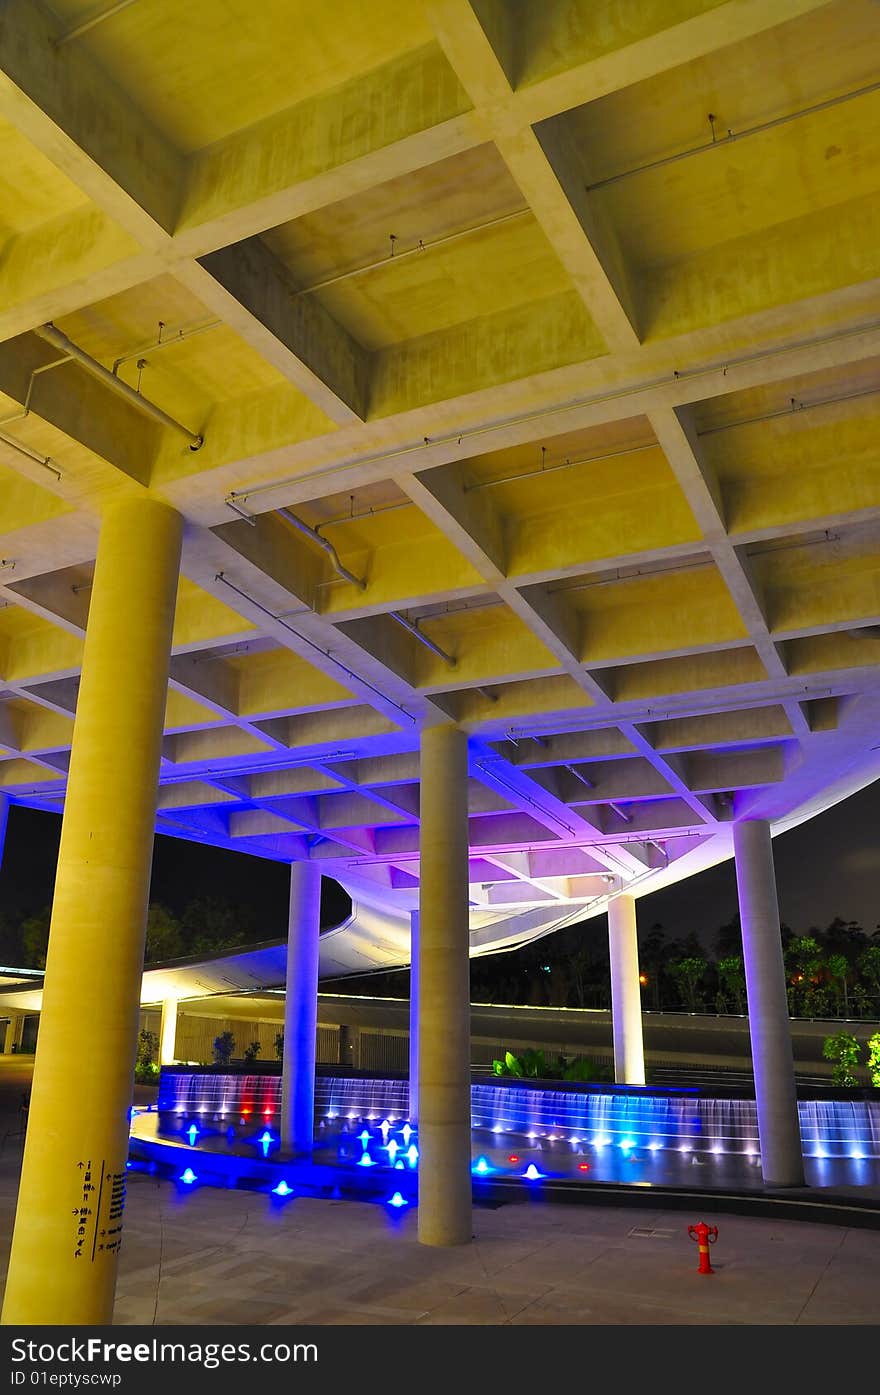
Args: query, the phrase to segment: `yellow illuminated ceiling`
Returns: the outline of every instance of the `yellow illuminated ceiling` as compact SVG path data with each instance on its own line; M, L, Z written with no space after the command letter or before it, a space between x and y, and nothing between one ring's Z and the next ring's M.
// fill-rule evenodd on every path
M591 908L625 886L643 890L729 855L731 819L749 813L783 827L880 774L880 124L876 76L880 12L873 0L677 0L621 6L609 0L426 0L422 4L135 0L103 11L90 0L8 0L0 63L0 793L42 808L62 807L101 513L110 498L152 490L185 516L157 828L280 860L318 858L327 872L409 906L418 886L418 744L422 726L456 720L470 733L469 811L475 900L486 905L575 899ZM39 332L51 323L93 361L70 361ZM576 876L586 850L603 875Z

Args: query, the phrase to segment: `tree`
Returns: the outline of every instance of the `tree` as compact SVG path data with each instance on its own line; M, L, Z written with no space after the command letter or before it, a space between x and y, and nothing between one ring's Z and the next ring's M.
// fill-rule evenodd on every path
M285 1034L283 1030L276 1034L274 1041L275 1054L278 1060L283 1060Z
M823 1046L823 1058L834 1062L832 1078L835 1085L846 1087L858 1086L858 1079L855 1073L861 1051L860 1043L851 1033L841 1032L825 1038Z
M639 949L640 964L648 973L652 989L653 1005L656 1011L660 1009L662 1000L662 974L669 957L670 943L662 923L655 922L640 942Z
M740 955L742 950L742 941L740 917L738 912L727 922L718 929L715 939L714 952L719 962L725 958Z
M148 963L180 957L185 951L179 923L172 913L165 907L157 903L151 903L148 909L146 929L145 959Z
M723 993L729 996L737 1013L745 1012L746 998L746 984L743 960L741 955L730 955L718 960L716 965L720 986Z
M244 1061L246 1065L251 1066L255 1063L261 1050L261 1042L257 1039L253 1039L246 1048L244 1054Z
M867 1040L867 1067L872 1086L880 1090L880 1032L876 1032Z
M850 969L849 961L843 953L832 953L826 957L825 967L836 989L837 995L837 1006L839 1007L841 993L843 998L844 1014L848 1018L849 1013L848 984L847 980Z
M685 997L688 1008L692 1012L697 1010L697 988L705 973L707 966L707 960L692 955L681 959L671 965L670 970Z
M871 945L860 956L858 962L858 968L870 991L876 999L880 994L880 945Z
M790 1014L795 1015L804 1006L811 980L815 978L822 962L822 952L818 941L812 936L799 936L791 939L785 950L785 964L789 979L788 997Z
M51 911L48 906L22 923L22 943L25 962L25 967L45 968L49 936Z
M235 1039L233 1033L228 1030L215 1037L213 1044L213 1051L214 1063L223 1068L228 1067L235 1047Z

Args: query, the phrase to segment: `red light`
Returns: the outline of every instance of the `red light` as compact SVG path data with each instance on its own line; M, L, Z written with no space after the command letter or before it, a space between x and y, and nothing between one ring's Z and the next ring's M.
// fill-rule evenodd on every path
M246 1116L250 1114L252 1112L251 1109L247 1108L242 1108L242 1115Z
M508 1162L514 1164L519 1162L521 1158L517 1155L513 1154L508 1156Z
M586 1172L590 1170L590 1163L582 1162L578 1165L579 1171Z

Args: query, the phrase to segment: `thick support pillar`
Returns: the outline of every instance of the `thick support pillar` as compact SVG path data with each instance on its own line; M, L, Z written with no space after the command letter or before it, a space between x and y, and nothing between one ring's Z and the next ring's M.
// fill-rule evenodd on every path
M621 895L611 900L608 907L611 992L615 1081L620 1084L645 1085L642 1015L635 902L633 896Z
M767 821L749 820L735 824L733 831L751 1043L763 1179L770 1186L804 1186L804 1174L785 975L770 831Z
M471 1162L469 934L467 786L467 737L458 727L447 725L424 730L421 743L421 796L418 1027L419 1190L418 1233L420 1242L437 1246L461 1244L472 1239Z
M176 1045L178 1004L176 999L171 998L163 1000L161 1008L160 1039L160 1065L172 1065L176 1059L175 1051Z
M313 1149L317 1013L321 890L321 871L317 863L299 862L291 865L290 901L282 1072L281 1147L295 1155L310 1155Z
M20 1036L20 1030L22 1019L16 1015L12 1015L6 1025L3 1050L5 1054L12 1054L14 1046L17 1046Z
M139 1003L161 747L182 533L182 516L161 501L137 495L109 504L102 524L90 604L59 854L29 1119L3 1313L4 1324L104 1325L111 1322L121 1230L128 1129L139 1019ZM76 1041L77 1083L70 1087L71 1045Z
M419 993L418 989L419 969L419 911L411 911L410 1008L409 1015L409 1107L408 1116L411 1123L415 1124L418 1119L418 1048L419 1030L418 1026L419 1008Z

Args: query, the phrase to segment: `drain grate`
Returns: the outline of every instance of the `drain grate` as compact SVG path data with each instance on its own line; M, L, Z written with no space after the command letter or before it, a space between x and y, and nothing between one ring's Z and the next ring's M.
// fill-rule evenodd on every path
M676 1232L672 1229L662 1228L658 1228L647 1226L634 1226L627 1232L627 1236L634 1238L668 1239L672 1238Z

